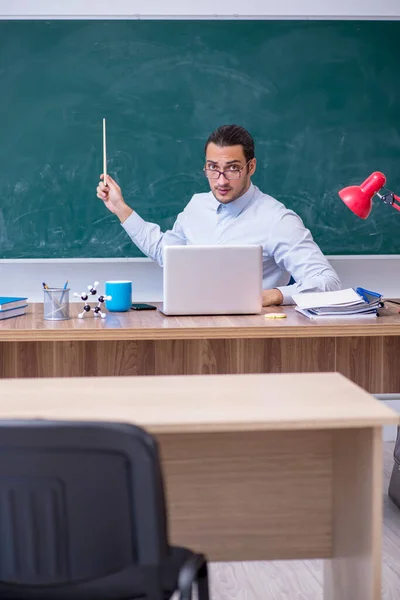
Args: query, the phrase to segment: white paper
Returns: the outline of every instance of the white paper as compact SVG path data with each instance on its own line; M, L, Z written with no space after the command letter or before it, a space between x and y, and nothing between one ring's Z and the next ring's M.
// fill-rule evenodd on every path
M297 311L306 317L310 319L331 319L336 320L340 318L340 320L351 319L377 318L377 312L370 313L342 314L321 314L315 315L310 313L307 309L303 309L296 306L295 310Z
M349 289L334 291L323 292L301 293L292 295L294 301L299 307L304 309L313 308L342 305L346 305L351 306L357 304L364 304L364 300L359 295L353 288L347 288Z

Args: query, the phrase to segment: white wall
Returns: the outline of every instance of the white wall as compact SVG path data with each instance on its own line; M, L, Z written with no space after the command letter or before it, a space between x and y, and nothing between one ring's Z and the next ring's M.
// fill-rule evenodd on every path
M42 282L56 286L63 285L67 279L72 292L81 292L96 280L100 282L99 290L104 291L104 282L108 279L127 279L133 281L133 297L135 301L162 301L162 269L152 261L144 258L128 259L83 259L7 260L0 260L0 295L28 296L30 302L43 301ZM332 256L328 258L340 277L343 287L353 287L360 286L377 291L388 297L400 297L400 256Z
M133 284L133 301L157 301L162 300L162 270L155 262L145 258L131 259L51 259L37 260L33 259L19 260L0 260L0 295L18 296L27 297L30 302L43 302L42 281L51 286L63 286L68 279L71 294L70 301L75 301L71 295L75 292L80 293L96 281L100 282L99 291L104 293L104 281L109 280L131 280Z
M234 17L305 18L400 18L400 0L394 0L230 0L204 0L200 1L186 0L66 0L0 0L0 18L17 18L26 17L35 18L52 17L57 18L90 17L94 18L153 17L195 16L200 17Z

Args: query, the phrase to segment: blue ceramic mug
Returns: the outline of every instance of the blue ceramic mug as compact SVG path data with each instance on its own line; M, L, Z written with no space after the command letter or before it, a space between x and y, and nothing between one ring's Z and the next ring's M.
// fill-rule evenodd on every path
M130 310L132 302L132 281L105 281L105 295L113 297L111 300L106 300L106 307L109 311L116 312L122 312Z

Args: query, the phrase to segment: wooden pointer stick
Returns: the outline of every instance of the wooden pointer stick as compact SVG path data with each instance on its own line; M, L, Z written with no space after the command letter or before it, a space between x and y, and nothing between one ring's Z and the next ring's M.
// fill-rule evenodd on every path
M103 118L103 175L104 179L103 180L105 185L107 185L107 166L106 145L106 120L107 119Z

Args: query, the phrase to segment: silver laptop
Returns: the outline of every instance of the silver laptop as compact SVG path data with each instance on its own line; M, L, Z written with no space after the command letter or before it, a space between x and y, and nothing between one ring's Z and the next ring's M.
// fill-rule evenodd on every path
M262 247L257 245L251 246L181 246L177 245L164 247L163 292L163 303L162 312L167 315L184 315L257 314L261 312L262 304Z

